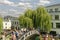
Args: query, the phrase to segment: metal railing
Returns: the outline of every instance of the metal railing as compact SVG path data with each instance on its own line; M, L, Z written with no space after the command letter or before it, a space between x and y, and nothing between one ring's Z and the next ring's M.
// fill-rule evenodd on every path
M32 30L28 32L23 35L19 40L26 40L26 38L34 34L38 34L40 33L36 30Z

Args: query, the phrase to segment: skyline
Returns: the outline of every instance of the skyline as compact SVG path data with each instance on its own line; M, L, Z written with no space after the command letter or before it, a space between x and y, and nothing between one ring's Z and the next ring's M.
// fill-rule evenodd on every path
M28 9L31 8L29 9L34 9L39 6L41 5L45 5L43 6L47 5L45 6L56 4L60 3L60 1L58 0L0 0L0 15L5 16L9 15L13 16L17 16L16 17L20 15L21 13L22 15L24 11L28 8Z

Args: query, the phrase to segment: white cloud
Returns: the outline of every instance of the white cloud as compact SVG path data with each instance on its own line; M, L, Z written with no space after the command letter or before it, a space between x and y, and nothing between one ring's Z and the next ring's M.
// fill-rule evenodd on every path
M7 15L7 12L3 10L0 9L0 15L4 16Z
M0 10L0 15L5 16L9 15L12 16L19 16L17 15L21 14L21 12L17 10L13 9L8 9L10 10Z
M39 5L41 5L50 4L50 0L39 0L38 6Z
M0 4L5 4L5 5L16 6L16 7L19 6L19 7L26 7L26 8L31 8L33 4L31 5L31 2L30 3L28 1L31 1L31 0L20 0L20 1L23 1L23 2L20 2L18 4L15 4L15 3L8 0L0 0ZM44 4L47 4L51 2L49 0L39 0L39 1L37 5L44 5ZM26 2L25 1L26 1ZM24 2L25 2L25 3ZM35 2L36 3L36 2Z
M21 2L17 5L20 6L30 5L30 3L26 2L28 3Z
M51 2L48 0L40 0L40 3L45 4L49 4Z
M7 15L18 16L20 16L18 15L25 11L25 9L30 8L36 8L38 6L48 4L51 2L48 0L37 0L37 3L36 0L21 0L19 1L23 1L15 4L15 2L12 2L8 0L0 0L0 4L4 5L2 4L7 5L9 5L15 7L15 5L17 10L13 9L15 8L9 9L11 8L7 9L5 10L7 11L2 10L1 12L0 10L0 14L5 15L3 16ZM19 8L19 9L18 10L18 8Z
M32 3L33 2L28 3L30 2L24 2L26 3L22 2L21 2L17 5L20 7L24 7L26 9L27 8L31 8L36 7L42 5L49 4L51 2L48 0L38 0L40 1L37 0L38 2L36 4L36 0L33 0L35 1ZM23 1L32 1L30 0L20 0Z
M14 9L10 9L7 11L11 11L14 12L19 11Z
M4 14L8 12L1 10L0 9L0 14L3 14L4 12Z
M22 13L20 11L13 9L9 9L9 13L8 11L9 14L8 15L17 17Z
M18 4L18 7L21 7L25 9L27 8L31 8L32 7L31 3L25 2L27 3L21 2Z
M29 2L33 0L21 0L19 1L24 1Z
M11 6L15 6L14 2L10 2L9 0L0 0L0 4L10 5Z
M19 5L17 6L24 6L25 4L21 2L17 4Z
M31 3L25 3L25 7L31 8L32 7Z
M17 15L22 13L22 10L21 12L15 9L9 9L8 13L14 15L16 15L19 16Z

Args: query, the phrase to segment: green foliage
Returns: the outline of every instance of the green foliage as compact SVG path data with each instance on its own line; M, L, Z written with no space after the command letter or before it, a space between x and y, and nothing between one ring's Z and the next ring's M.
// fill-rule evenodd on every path
M19 17L20 25L22 25L26 27L28 24L31 28L33 26L35 28L39 28L40 26L40 30L44 31L49 32L52 27L51 26L51 17L44 7L39 7L35 10L28 9L27 12L26 10L24 15ZM28 23L32 22L30 23L33 23L29 25ZM26 22L26 20L27 20L27 21ZM32 26L31 27L31 25L32 25Z
M40 23L39 22L40 28L42 31L48 31L46 32L50 31L51 27L51 17L47 11L46 11L44 7L38 7L37 10L38 15L38 19Z
M35 39L36 40L40 40L38 35Z
M37 20L38 21L37 19L39 18L36 16L38 16L36 10L33 10L29 9L25 12L25 16L31 18L33 22L33 27L36 28L37 28L38 24Z
M29 18L24 16L20 16L19 18L20 24L20 26L28 28L32 28L33 26L32 19Z
M2 24L3 26L2 21L3 21L1 17L0 18L0 33L2 30Z

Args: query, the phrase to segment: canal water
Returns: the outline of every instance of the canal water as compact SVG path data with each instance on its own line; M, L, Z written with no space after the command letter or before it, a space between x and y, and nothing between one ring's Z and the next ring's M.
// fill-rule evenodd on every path
M32 35L25 40L39 40L39 35L35 35L37 34L33 35Z

